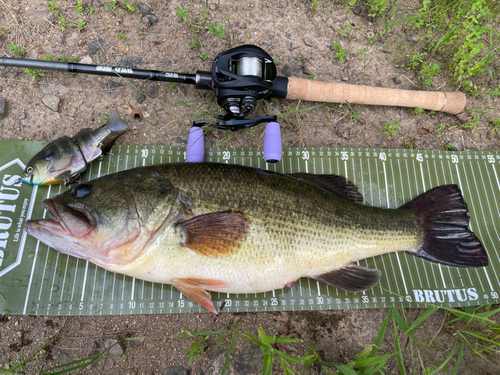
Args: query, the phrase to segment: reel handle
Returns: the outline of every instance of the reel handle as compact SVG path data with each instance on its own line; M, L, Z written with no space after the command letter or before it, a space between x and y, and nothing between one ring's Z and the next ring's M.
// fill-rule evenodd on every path
M352 104L377 105L385 105L415 108L420 107L427 110L439 111L454 114L458 114L464 110L466 102L466 98L464 94L460 92L443 92L421 91L403 90L375 87L344 84L323 82L297 78L288 78L288 87L286 99L311 101L338 103L342 103L346 101Z

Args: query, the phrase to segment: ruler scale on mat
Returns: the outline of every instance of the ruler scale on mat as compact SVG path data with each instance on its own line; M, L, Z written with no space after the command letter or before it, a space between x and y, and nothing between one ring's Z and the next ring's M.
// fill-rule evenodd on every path
M284 150L282 163L266 164L262 157L262 150L255 148L206 148L205 161L240 164L285 173L341 174L351 180L363 195L363 204L392 208L398 207L433 187L453 183L459 185L467 202L471 219L470 227L482 242L489 254L489 267L477 269L461 269L428 262L405 252L387 254L358 261L359 265L382 270L381 283L371 290L360 293L346 293L311 279L301 278L294 287L254 294L231 294L212 292L212 299L217 309L230 312L255 311L288 311L395 307L468 306L489 303L499 303L500 279L500 157L499 151L454 153L442 151L333 148L292 148ZM25 164L44 144L40 142L0 141L2 152L0 159L0 261L0 313L55 315L92 315L172 313L205 311L168 284L153 283L110 272L85 260L59 253L25 233L23 229L26 219L48 217L41 205L42 200L62 192L66 188L58 186L38 187L15 183ZM113 154L93 163L81 177L83 181L137 166L184 161L185 149L166 146L122 146L113 147Z

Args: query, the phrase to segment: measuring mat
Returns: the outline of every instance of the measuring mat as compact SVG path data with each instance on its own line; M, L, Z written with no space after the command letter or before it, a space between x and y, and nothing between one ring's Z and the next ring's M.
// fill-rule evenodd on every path
M454 153L445 151L330 148L291 148L283 150L283 161L277 164L266 164L259 148L211 148L205 150L205 161L238 164L284 173L338 174L346 177L357 186L363 197L363 204L391 208L398 207L436 186L453 183L460 187L468 206L471 219L470 228L482 242L489 256L489 267L476 269L462 269L431 263L404 252L387 254L359 261L359 265L382 270L380 285L363 293L348 293L307 278L300 279L293 287L255 294L230 294L211 292L214 306L223 312L317 310L396 307L462 306L499 303L500 281L500 152L466 152ZM5 314L64 315L108 315L200 312L205 310L185 297L170 285L153 283L110 272L85 260L58 253L25 233L24 225L27 219L47 218L48 214L41 206L42 201L67 189L58 185L39 187L17 182L25 167L25 163L47 143L0 140L0 312ZM81 181L91 180L107 174L139 166L184 161L185 148L164 146L122 146L113 146L112 154L92 163L82 176Z

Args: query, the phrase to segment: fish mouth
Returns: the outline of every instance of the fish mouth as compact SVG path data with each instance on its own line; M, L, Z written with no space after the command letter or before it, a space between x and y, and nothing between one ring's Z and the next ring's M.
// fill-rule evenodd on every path
M51 231L59 231L66 235L78 238L88 235L94 226L85 213L70 206L58 203L51 199L47 199L42 202L42 206L55 218L53 219L32 220L45 229Z
M34 175L29 175L25 173L23 173L19 179L21 181L29 184L33 184L33 181Z

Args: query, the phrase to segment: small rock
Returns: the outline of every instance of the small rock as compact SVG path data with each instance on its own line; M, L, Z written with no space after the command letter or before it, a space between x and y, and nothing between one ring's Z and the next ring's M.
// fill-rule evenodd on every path
M306 62L302 66L302 70L304 74L309 75L312 73L311 67L312 68L311 64L310 64Z
M83 64L87 64L92 65L93 63L92 58L90 56L86 55L84 56L80 59L79 63Z
M163 374L164 375L189 375L191 374L191 370L187 368L180 366L176 366L178 365L174 366L171 366L167 368Z
M72 36L71 34L72 39L77 39L78 37L78 35L75 31L73 34L72 32Z
M52 110L56 112L58 111L60 100L60 98L54 95L50 94L51 95L46 95L42 97L42 102L48 107Z
M67 35L65 34L64 33L61 39L60 44L62 46L66 46L67 40Z
M170 144L171 146L178 147L186 147L187 143L187 138L182 137L178 136L180 137L175 137L171 139Z
M69 88L57 82L53 83L55 84L40 84L40 88L43 94L46 95L53 95L62 96L68 93L69 92Z
M146 91L146 95L152 98L154 98L158 97L159 93L159 87L157 82L150 82L147 86Z
M420 39L418 35L413 35L409 37L409 41L412 42L417 43L421 40Z
M304 38L303 40L305 45L309 46L313 46L313 44L312 40L308 39L309 38Z
M151 7L147 4L140 2L137 5L138 12L143 16L145 16L151 13Z
M283 47L288 48L290 50L292 50L293 45L293 41L290 39L283 39L282 43Z
M234 368L237 374L257 374L262 372L263 354L261 350L258 346L253 346L251 347L253 358L250 356L250 352L246 351L240 355L236 355L234 359ZM254 360L252 364L252 359Z
M351 137L350 130L348 129L346 129L343 133L342 135L344 139L349 140Z
M137 129L134 129L132 132L133 135L137 135L139 133Z
M27 116L26 115L23 111L19 116L19 120L23 120L26 119Z
M107 56L103 49L99 49L99 61L102 65L103 64L107 61Z
M355 6L351 8L351 9L354 14L359 16L360 15L362 10L360 6Z
M463 151L464 149L463 144L459 142L453 141L449 141L451 142L447 142L452 146L447 148L450 151Z
M89 52L91 54L95 54L100 48L104 46L104 41L101 39L97 39L87 44L86 48Z
M115 59L118 66L123 68L136 69L141 65L143 61L142 57L131 57L117 56Z
M349 75L349 74L350 73L346 72L341 76L341 80L345 82L348 82L350 78Z
M70 362L71 360L70 356L66 353L65 352L61 352L59 356L59 361L60 359L61 364L65 364Z
M275 35L274 34L270 34L267 36L271 39L274 39L275 37Z
M146 41L151 44L157 44L161 43L161 41L157 34L153 33L146 35Z
M161 104L159 103L155 103L154 110L155 112L159 112L159 111L163 110L163 108Z
M107 83L107 90L114 90L118 88L123 87L123 84L110 80L108 80Z
M80 105L79 110L83 112L83 110L84 112L87 108L85 104L81 104L83 105Z
M393 77L392 80L394 84L398 84L398 85L402 83L400 79L397 77Z
M91 356L96 355L100 353L100 349L99 351L100 346L98 342L95 341L90 345L89 349L88 356Z
M375 36L374 32L370 31L369 30L366 34L367 38L369 39L373 39Z
M0 120L4 118L5 114L6 104L6 99L0 99Z
M141 104L145 101L146 97L141 91L136 91L136 99L139 104Z
M142 19L141 19L144 24L148 26L151 25L155 24L158 20L158 18L153 14L149 14L147 15L142 17Z
M121 356L123 355L125 351L124 350L116 339L107 339L104 345L107 348L111 347L109 354L115 356Z
M216 9L216 4L210 4L209 9L213 11L217 10Z

